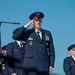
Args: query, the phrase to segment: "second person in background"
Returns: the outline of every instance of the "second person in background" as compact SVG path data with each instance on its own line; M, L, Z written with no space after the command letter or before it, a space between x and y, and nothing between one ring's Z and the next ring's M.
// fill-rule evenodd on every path
M27 45L20 40L15 40L15 42L12 42L8 44L6 49L7 51L6 57L7 59L6 58L7 62L7 68L8 66L9 75L23 75L23 63L25 52L25 46Z

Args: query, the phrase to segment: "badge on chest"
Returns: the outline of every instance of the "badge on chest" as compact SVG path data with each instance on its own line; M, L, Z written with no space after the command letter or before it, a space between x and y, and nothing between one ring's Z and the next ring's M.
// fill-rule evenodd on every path
M29 40L33 40L33 38L31 36L27 39Z
M50 39L48 35L46 34L45 34L46 46L48 46Z
M33 39L31 36L28 38L29 44L29 45L33 45L33 41L32 43Z
M31 42L30 40L29 45L33 45L32 40Z

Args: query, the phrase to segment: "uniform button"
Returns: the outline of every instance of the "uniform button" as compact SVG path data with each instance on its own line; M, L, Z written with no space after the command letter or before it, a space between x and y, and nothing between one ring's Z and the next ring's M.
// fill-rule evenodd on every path
M40 54L39 56L41 56Z
M40 48L39 50L41 50Z

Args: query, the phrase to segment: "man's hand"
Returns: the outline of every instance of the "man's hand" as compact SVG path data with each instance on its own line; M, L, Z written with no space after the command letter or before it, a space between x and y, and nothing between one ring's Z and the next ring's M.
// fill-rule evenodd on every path
M53 67L51 65L49 68L49 72L52 72L53 71Z
M12 73L14 74L10 74L13 75L18 75L16 73Z
M25 28L29 27L29 25L34 21L34 19L30 21L24 26Z

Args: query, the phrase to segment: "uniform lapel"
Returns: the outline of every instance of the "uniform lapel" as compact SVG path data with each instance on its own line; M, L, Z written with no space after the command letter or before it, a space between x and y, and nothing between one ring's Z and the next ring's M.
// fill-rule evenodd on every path
M45 39L45 33L41 28L42 34L41 44Z
M75 61L72 56L70 56L71 60L75 63Z
M36 31L34 34L34 38L39 42L43 41L41 40L43 39L38 38L37 34L36 36Z
M20 47L16 41L15 42L16 46L20 51Z
M40 39L38 38L34 29L35 28L31 29L31 35L30 36L34 39L41 43L45 40L45 33L41 28L42 35L42 39Z
M34 33L32 33L33 40L34 39L38 41L40 41L40 40L37 36L35 30Z
M75 65L75 61L71 55L70 57L70 63L71 65Z
M32 37L34 41L34 39L40 42L39 38L38 38L34 29L35 28L31 29L31 34L30 32L31 39Z

